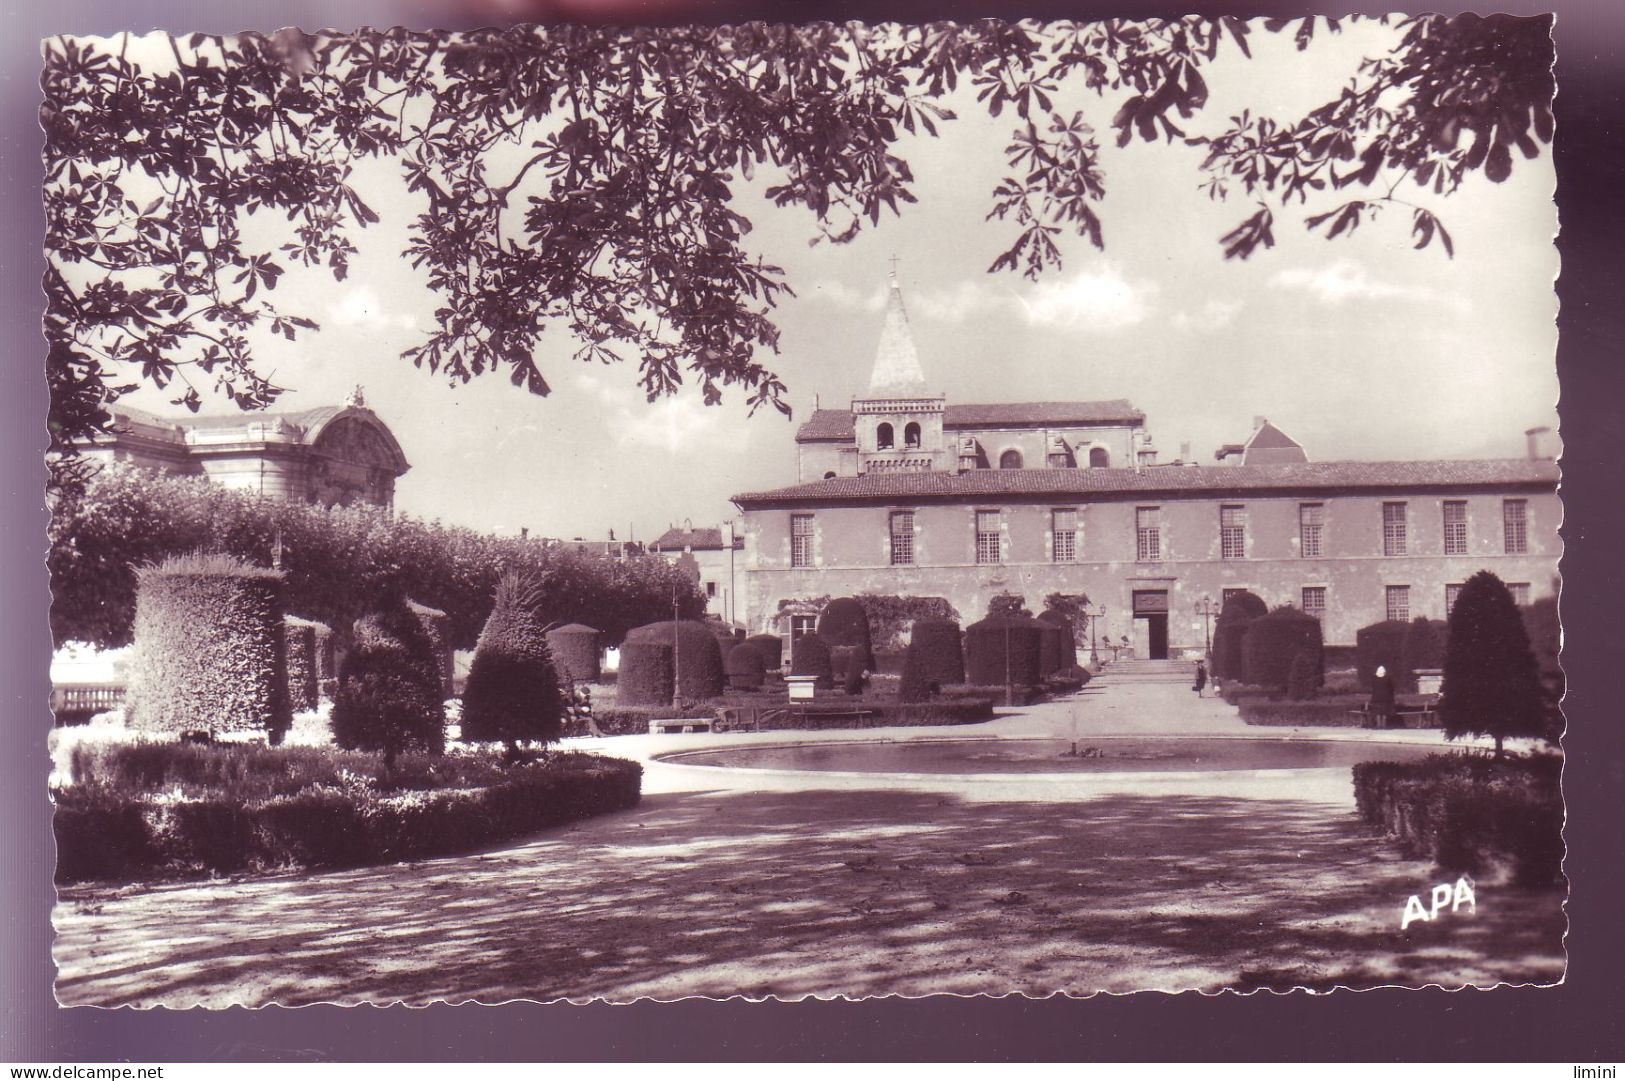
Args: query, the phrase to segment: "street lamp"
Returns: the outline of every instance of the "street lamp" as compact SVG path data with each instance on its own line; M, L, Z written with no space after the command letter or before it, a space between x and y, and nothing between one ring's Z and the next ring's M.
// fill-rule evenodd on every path
M1210 623L1211 619L1219 614L1221 607L1218 603L1214 602L1210 596L1205 596L1194 605L1194 611L1204 618L1204 655L1211 655L1211 646Z
M1088 630L1090 646L1090 663L1095 666L1099 666L1099 660L1095 621L1106 618L1107 608L1103 605L1098 606L1098 610L1093 610L1086 604L1081 612L1088 621Z

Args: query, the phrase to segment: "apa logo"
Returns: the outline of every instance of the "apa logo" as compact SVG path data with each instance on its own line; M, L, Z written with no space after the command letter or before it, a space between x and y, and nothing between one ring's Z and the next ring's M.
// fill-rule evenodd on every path
M1406 929L1410 923L1418 920L1429 922L1438 919L1446 907L1454 914L1463 904L1468 905L1470 911L1476 913L1476 900L1473 880L1467 876L1462 876L1452 885L1447 883L1434 886L1431 892L1431 910L1424 907L1419 895L1412 895L1405 904L1401 921L1401 930Z

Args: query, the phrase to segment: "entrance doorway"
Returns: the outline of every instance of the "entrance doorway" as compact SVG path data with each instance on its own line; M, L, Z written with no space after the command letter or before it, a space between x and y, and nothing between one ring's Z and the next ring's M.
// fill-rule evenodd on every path
M1134 615L1134 640L1137 654L1153 660L1166 660L1169 654L1168 645L1168 595L1166 590L1135 590L1132 595Z

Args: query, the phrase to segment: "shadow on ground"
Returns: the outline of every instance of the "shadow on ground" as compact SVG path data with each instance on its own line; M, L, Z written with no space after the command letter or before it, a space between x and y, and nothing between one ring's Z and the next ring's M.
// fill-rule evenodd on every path
M1429 891L1437 875L1364 834L1353 814L1310 802L1187 796L1107 796L1079 802L969 803L929 792L686 793L648 797L638 809L557 831L501 852L346 872L160 888L66 892L57 910L58 997L65 1003L168 1005L538 999L830 994L1031 993L1439 983L1448 986L1555 981L1563 972L1561 894L1481 884L1476 908L1398 929L1405 899Z

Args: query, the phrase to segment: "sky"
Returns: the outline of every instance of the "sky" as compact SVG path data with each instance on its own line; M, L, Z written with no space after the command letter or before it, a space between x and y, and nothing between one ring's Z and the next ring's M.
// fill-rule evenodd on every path
M1245 196L1215 203L1199 190L1199 148L1137 142L1119 151L1108 126L1118 100L1077 89L1074 102L1102 133L1104 252L1077 238L1064 244L1065 266L1036 282L986 269L1014 236L1007 225L984 222L1013 119L990 120L970 99L952 102L962 119L898 146L915 171L917 203L844 245L809 243L818 233L808 211L775 209L759 196L767 175L737 196L736 208L756 224L748 246L785 270L798 295L776 308L781 354L763 360L788 384L793 420L767 410L750 417L736 397L710 408L690 391L650 405L636 383L636 366L588 366L574 360L567 330L545 333L540 365L554 392L539 399L492 375L456 387L399 357L431 328L436 298L400 254L416 205L399 182L396 162L367 163L353 183L385 221L353 235L360 248L345 284L319 272L289 271L278 288L278 304L322 324L297 342L256 338L261 367L288 389L277 409L339 403L354 385L395 434L413 468L397 483L396 508L407 514L506 533L651 540L673 523L714 524L735 513L728 496L796 482L795 429L818 402L839 409L867 386L893 256L924 372L950 403L1127 398L1142 410L1165 460L1186 444L1205 463L1220 444L1244 441L1261 415L1303 443L1312 460L1521 456L1526 428L1556 425L1554 183L1550 153L1516 162L1511 179L1498 186L1476 175L1451 197L1428 200L1454 237L1456 254L1412 249L1408 216L1395 212L1336 241L1307 233L1298 215L1277 218L1275 248L1226 262L1217 239L1253 212ZM1230 51L1205 68L1211 100L1191 130L1215 130L1242 108L1287 119L1334 96L1364 56L1385 52L1394 32L1368 26L1295 52L1289 35L1255 34L1252 61ZM141 393L129 403L182 416L158 394Z

